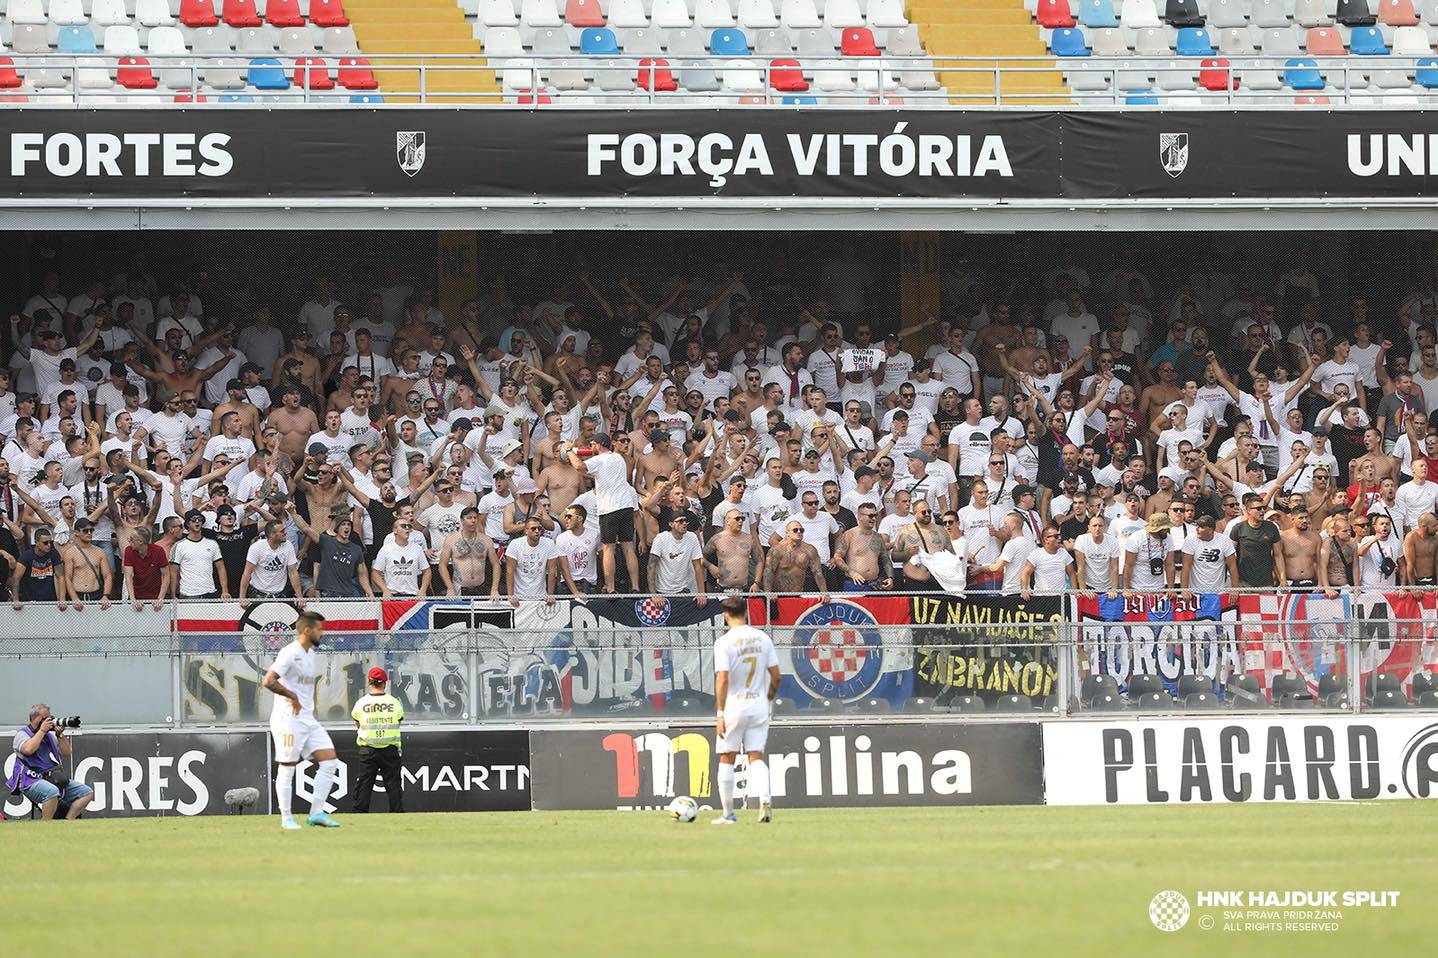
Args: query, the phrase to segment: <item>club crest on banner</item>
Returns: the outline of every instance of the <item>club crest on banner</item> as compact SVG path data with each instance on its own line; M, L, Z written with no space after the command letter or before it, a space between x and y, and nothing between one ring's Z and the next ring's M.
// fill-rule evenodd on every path
M669 619L672 609L670 602L667 598L659 597L651 597L635 601L635 614L641 625L649 627L663 626Z
M412 177L418 173L424 165L426 157L426 135L424 131L396 131L396 159L402 171L407 175Z
M1189 133L1159 133L1159 152L1161 162L1166 173L1171 177L1176 178L1182 174L1186 168L1189 157Z
M813 695L850 701L865 696L876 686L883 672L883 642L876 618L868 609L849 601L831 601L811 608L802 614L794 626L792 660L797 681Z

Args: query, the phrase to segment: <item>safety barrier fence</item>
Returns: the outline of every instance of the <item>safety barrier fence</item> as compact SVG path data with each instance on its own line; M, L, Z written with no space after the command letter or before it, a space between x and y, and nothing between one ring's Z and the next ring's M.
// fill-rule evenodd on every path
M584 104L622 107L760 105L845 108L904 104L939 108L1137 106L1243 107L1293 106L1296 97L1324 105L1424 107L1437 80L1431 57L1395 55L1380 57L1245 53L1198 56L955 57L899 56L846 57L631 53L605 55L517 53L493 56L364 54L362 66L350 65L339 55L249 55L72 53L7 51L10 86L0 90L0 105L151 105L186 109L321 105L547 108ZM1058 72L1066 76L1065 86L1033 82ZM372 75L376 70L385 82L377 89Z
M1279 594L1269 591L1163 596L1140 595L870 594L749 596L749 619L774 635L783 677L776 714L800 722L905 714L945 721L1043 715L1319 709L1335 712L1438 708L1438 613L1433 592ZM460 724L521 724L633 718L664 720L713 715L713 644L725 627L716 597L593 596L518 603L485 599L316 600L309 604L328 619L317 705L322 720L345 722L372 665L391 672L393 690L416 720ZM222 602L75 610L32 604L6 614L0 646L0 698L18 712L37 699L94 724L192 728L265 722L272 699L259 683L278 650L291 639L297 608L288 601Z

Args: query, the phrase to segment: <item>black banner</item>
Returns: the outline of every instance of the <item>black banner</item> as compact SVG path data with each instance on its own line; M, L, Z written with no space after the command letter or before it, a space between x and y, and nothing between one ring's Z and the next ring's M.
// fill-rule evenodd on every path
M314 109L298 110L19 110L0 112L0 193L10 197L117 198L186 197L760 197L1149 199L1215 197L1422 197L1438 189L1438 116L1430 112L1191 111L1142 113L1066 112L695 110L610 111L580 110L507 111Z
M1036 707L1057 690L1059 659L1057 652L1058 624L1065 619L1063 598L1058 596L1035 596L1031 599L995 593L972 593L963 596L917 595L910 597L915 681L912 694L944 702L954 695L977 696L990 703L1005 695L1027 696Z
M86 817L129 817L216 814L225 812L224 793L231 788L254 787L260 791L258 811L265 811L268 770L265 732L227 733L154 732L150 733L84 733L72 736L73 754L67 769L72 778L91 787L96 795L84 813ZM17 796L8 796L4 808L5 814L18 817L30 814L30 803Z
M939 725L772 725L767 750L775 807L821 807L1040 804L1043 796L1039 724L1031 723ZM535 731L531 735L534 775L533 793L535 809L605 809L638 810L662 808L676 795L689 795L704 805L719 805L712 781L715 766L713 726L688 729Z
M514 811L530 809L529 733L522 731L492 731L473 729L435 731L406 730L402 736L402 776L405 812ZM351 813L360 757L353 730L330 732L343 768L329 796L329 809L339 814ZM309 811L316 766L306 761L298 766L294 807L296 815ZM382 784L377 783L371 796L370 811L385 812L389 806Z

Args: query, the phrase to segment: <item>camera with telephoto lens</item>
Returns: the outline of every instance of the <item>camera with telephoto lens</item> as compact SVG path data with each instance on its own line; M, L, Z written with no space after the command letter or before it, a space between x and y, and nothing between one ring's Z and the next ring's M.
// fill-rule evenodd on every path
M77 715L75 716L61 717L53 719L53 726L57 729L72 729L81 727L81 717Z

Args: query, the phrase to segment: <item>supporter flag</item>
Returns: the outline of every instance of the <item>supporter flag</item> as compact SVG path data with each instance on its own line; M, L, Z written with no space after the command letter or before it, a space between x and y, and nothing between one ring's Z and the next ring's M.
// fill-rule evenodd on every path
M1225 593L1199 593L1190 598L1177 599L1143 594L1116 597L1079 595L1074 601L1080 630L1080 683L1085 675L1111 675L1124 689L1133 675L1159 675L1171 694L1176 694L1178 679L1185 675L1203 675L1213 681L1212 688L1221 694L1223 681L1240 666L1231 623L1236 622L1237 612L1233 598Z
M751 600L751 623L757 626L777 626L772 635L778 649L782 679L780 694L804 707L812 700L825 699L846 703L869 699L887 699L893 708L901 708L913 691L912 642L907 628L886 628L910 624L910 599L906 596L864 596L819 600L814 597L782 597L770 603L759 599Z

